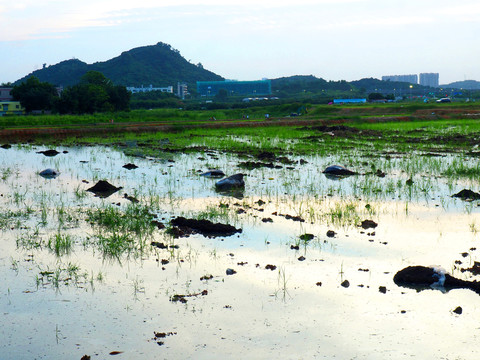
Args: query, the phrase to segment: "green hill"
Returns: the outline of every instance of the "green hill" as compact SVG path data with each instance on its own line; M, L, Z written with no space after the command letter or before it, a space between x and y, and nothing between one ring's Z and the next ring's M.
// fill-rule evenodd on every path
M221 76L204 69L200 64L194 65L181 56L178 50L173 49L170 45L159 42L155 45L140 47L124 52L119 56L104 62L97 62L93 64L88 64L76 59L68 60L37 70L18 80L14 83L19 83L31 76L35 76L41 81L48 82L57 86L70 86L78 83L82 75L91 70L101 72L116 85L132 86L151 85L157 87L176 86L177 82L186 82L191 90L196 88L196 81L207 81L224 80Z
M462 89L473 90L479 90L480 88L480 82L473 80L466 80L464 81L460 81L454 82L449 84L441 85L441 87L446 88Z

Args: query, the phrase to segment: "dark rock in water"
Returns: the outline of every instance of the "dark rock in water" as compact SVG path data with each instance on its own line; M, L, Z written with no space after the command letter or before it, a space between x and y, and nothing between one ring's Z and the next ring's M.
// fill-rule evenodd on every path
M122 166L122 167L128 170L132 170L138 168L138 166L132 163L129 163Z
M474 261L474 264L469 268L462 268L460 269L462 273L467 271L472 273L474 275L480 275L480 262Z
M9 144L4 144L0 146L1 148L6 149L10 149L12 146Z
M323 172L327 178L333 179L337 179L339 178L353 175L357 175L359 173L357 173L339 165L331 165L326 168Z
M265 167L266 168L270 168L272 169L277 167L271 162L267 163L262 162L246 161L245 162L241 162L237 165L240 167L244 169L252 170ZM282 166L278 167L281 168L281 167Z
M379 292L383 294L386 294L387 290L388 289L384 286L379 286Z
M92 187L86 190L93 193L98 197L105 198L106 198L113 194L123 188L121 187L116 187L106 181L102 180L100 180Z
M459 315L461 315L463 311L462 307L459 306L453 310L453 312Z
M126 192L124 195L124 198L132 202L133 203L139 203L139 200L136 198L127 194Z
M59 154L59 152L53 149L49 149L51 150L40 151L36 153L41 154L42 154L46 156L51 157L55 156Z
M336 235L335 231L331 230L328 230L326 234L328 236L326 237L332 238Z
M44 170L40 172L39 171L39 175L45 178L50 179L56 178L60 173L59 171L54 169L49 168Z
M348 280L344 280L341 284L342 287L347 288L351 285L350 284Z
M275 161L276 157L274 153L272 152L268 152L264 151L266 152L262 152L255 156L258 158L258 159L263 161L264 160Z
M161 249L168 249L168 246L167 246L163 243L153 241L152 243L151 241L151 245L157 247Z
M309 233L306 233L301 235L300 234L299 238L304 241L309 241L313 239L314 237L314 235Z
M240 189L245 187L245 183L243 179L243 174L241 173L237 173L239 174L232 175L217 182L215 184L216 189L220 191L226 191L234 189Z
M208 237L223 236L230 236L236 233L241 233L243 229L237 229L231 225L218 223L213 223L209 220L205 220L187 219L183 217L177 217L170 222L172 226L174 226L178 228L187 234L195 233L199 233L203 235Z
M218 169L211 169L199 175L202 176L212 178L217 178L224 177L225 175L223 171Z
M152 220L151 223L152 225L157 227L159 229L164 229L165 227L165 225L159 221L157 220Z
M237 273L234 269L228 268L226 271L226 275L233 275Z
M468 289L480 294L480 284L476 281L469 281L458 279L450 275L444 270L438 267L410 266L397 272L393 279L396 285L403 287L411 288L420 291L428 289L437 289L445 291L448 291L452 289L459 289L463 288Z
M365 220L361 222L361 227L366 230L366 229L371 228L375 228L379 225L377 223L372 220Z
M480 194L467 189L464 189L462 190L456 194L452 195L452 197L461 198L459 199L468 200L479 200L480 198Z

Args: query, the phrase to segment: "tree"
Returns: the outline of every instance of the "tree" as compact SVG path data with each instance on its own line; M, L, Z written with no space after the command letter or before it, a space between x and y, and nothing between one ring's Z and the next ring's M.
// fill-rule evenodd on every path
M216 99L220 101L224 101L226 100L228 96L228 92L227 90L222 88L221 90L220 88L215 96Z
M384 95L380 93L370 93L368 96L368 100L370 101L381 100L385 99Z
M88 71L81 79L80 83L64 90L60 99L58 109L60 113L89 113L113 111L125 111L129 110L130 94L124 86L116 86L107 78L102 73L95 71Z
M58 100L58 92L54 85L47 82L40 82L38 78L33 76L20 84L13 87L11 93L15 101L20 101L21 105L25 108L26 112L30 112L34 110L47 111L52 110Z

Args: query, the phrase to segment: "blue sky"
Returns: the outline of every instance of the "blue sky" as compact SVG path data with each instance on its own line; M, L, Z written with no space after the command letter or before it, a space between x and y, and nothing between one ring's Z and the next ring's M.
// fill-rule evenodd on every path
M39 68L73 58L89 63L108 60L132 48L164 42L179 50L182 55L193 63L201 62L205 68L229 79L248 80L296 75L313 75L329 80L356 80L366 77L379 78L383 75L416 74L423 72L439 72L441 84L467 79L480 80L480 48L478 38L480 31L480 1L476 0L300 0L292 1L228 0L195 1L187 0L40 0L0 0L0 83L16 80Z

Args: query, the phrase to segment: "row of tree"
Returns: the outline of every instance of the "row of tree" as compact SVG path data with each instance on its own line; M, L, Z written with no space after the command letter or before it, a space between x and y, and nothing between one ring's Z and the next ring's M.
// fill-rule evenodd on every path
M14 86L11 92L14 99L20 102L28 114L33 111L51 111L63 114L71 113L74 114L80 114L100 112L124 111L129 110L130 94L124 86L115 85L101 73L96 71L88 71L81 79L80 83L66 88L61 92L53 85L47 82L42 82L37 78L32 76L20 84Z

